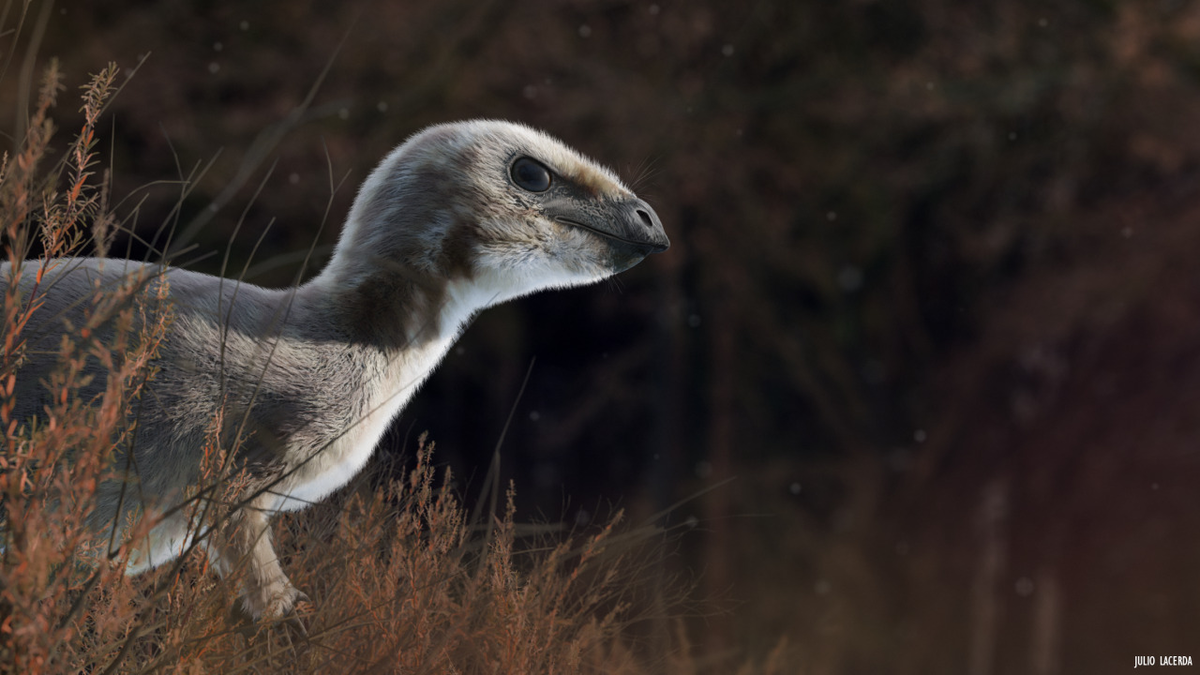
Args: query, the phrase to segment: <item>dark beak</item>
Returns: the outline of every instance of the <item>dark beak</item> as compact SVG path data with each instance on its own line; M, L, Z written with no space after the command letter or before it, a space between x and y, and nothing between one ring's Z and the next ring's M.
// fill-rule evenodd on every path
M544 208L545 214L560 223L588 230L608 240L614 248L627 255L642 258L652 253L664 252L669 246L669 241L658 215L645 201L638 199L619 201L597 200L556 199L545 204Z

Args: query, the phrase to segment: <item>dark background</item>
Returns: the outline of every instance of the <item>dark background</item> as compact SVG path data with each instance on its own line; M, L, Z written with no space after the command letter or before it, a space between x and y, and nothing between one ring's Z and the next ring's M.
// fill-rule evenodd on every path
M473 494L532 359L537 359L503 447L505 478L514 478L524 517L586 523L624 505L635 521L732 476L735 480L671 512L669 524L696 522L670 564L728 612L687 621L695 648L721 673L787 640L789 668L809 673L1087 673L1132 670L1134 655L1200 655L1200 120L1200 4L1193 2L956 3L949 0L748 2L290 2L34 3L20 33L1 38L11 61L2 84L5 128L20 130L20 83L58 55L70 83L59 107L60 151L75 127L76 87L110 60L129 70L150 54L116 99L100 149L112 163L114 196L147 241L165 223L198 247L182 257L195 269L216 273L227 246L237 271L272 220L247 279L266 285L288 285L330 206L317 246L323 263L359 183L389 149L426 124L475 117L511 118L546 130L615 169L659 211L673 247L609 283L528 298L484 312L396 424L383 450L401 455L425 430ZM174 216L181 179L212 160ZM310 106L296 112L330 64ZM31 45L39 56L31 71L22 58Z

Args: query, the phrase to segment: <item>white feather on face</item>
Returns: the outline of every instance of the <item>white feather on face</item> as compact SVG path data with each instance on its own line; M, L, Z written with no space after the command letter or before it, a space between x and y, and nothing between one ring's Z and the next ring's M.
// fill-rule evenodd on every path
M595 282L630 267L650 252L665 249L667 241L657 217L613 173L542 132L511 122L481 120L428 127L392 152L365 182L337 248L332 272L355 282L365 281L382 267L423 278L426 285L472 281L496 303L545 288L565 287ZM520 158L529 158L548 170L552 182L542 193L525 190L513 180L512 167ZM630 215L617 212L636 208L647 215L631 235L606 223ZM583 225L563 223L564 206L594 221Z

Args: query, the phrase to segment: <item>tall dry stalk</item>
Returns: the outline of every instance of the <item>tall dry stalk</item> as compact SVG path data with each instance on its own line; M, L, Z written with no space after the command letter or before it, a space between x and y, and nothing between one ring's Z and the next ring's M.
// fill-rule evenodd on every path
M0 423L4 430L4 451L0 459L0 497L3 501L3 563L0 568L0 660L25 673L58 672L71 667L72 646L85 636L113 636L126 632L130 618L102 624L85 610L96 595L127 596L130 587L122 580L123 548L109 548L86 524L100 481L112 478L114 451L129 435L131 406L153 374L150 363L170 327L170 313L165 309L166 287L149 292L145 275L131 275L114 287L95 287L80 325L67 325L57 345L57 365L42 383L49 401L40 420L14 418L16 383L27 354L47 332L61 330L63 320L43 310L46 295L53 289L47 274L71 264L90 240L106 243L110 236L104 182L96 180L95 124L114 89L117 68L113 64L96 74L83 89L83 126L61 162L44 171L55 127L49 115L63 86L57 63L47 68L27 133L0 178L0 213L7 264L3 316L4 346L0 361ZM97 399L85 400L78 392L94 380L96 371L104 373L105 387ZM96 329L105 323L115 328L105 340ZM33 275L32 286L18 284L23 275Z

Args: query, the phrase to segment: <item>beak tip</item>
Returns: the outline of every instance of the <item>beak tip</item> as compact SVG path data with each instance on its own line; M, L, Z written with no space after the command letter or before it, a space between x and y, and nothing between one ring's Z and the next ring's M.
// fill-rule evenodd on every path
M668 250L670 244L661 220L655 211L645 200L637 199L633 204L635 213L647 237L646 242L651 253L660 253Z

